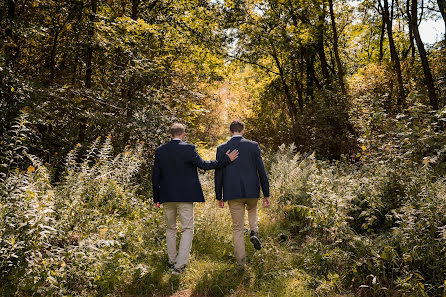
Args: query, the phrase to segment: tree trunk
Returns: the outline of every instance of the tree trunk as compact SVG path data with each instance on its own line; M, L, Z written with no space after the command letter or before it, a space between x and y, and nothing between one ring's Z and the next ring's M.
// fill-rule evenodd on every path
M8 15L10 18L15 17L15 13L16 5L15 0L8 0L7 3L8 11Z
M333 0L329 0L329 8L330 12L331 22L333 33L333 48L335 56L338 72L339 81L342 93L342 94L346 95L347 93L344 81L344 73L342 64L340 59L338 45L338 38L335 19L333 5Z
M306 55L306 92L308 97L310 98L312 103L314 103L314 74L313 76L314 71L314 67L313 63L312 58L310 55L309 57L307 52Z
M424 45L421 39L419 30L418 26L417 11L418 5L417 0L411 0L411 8L409 18L410 16L410 24L416 43L422 64L426 84L428 91L429 98L430 104L434 109L438 109L438 101L434 85L434 81L432 75L428 61L427 55L425 50Z
M133 20L137 20L138 18L138 6L140 2L140 0L132 0L132 13L131 17Z
M384 54L383 47L384 38L385 32L385 24L384 20L382 20L381 29L380 42L379 46L380 52L379 57L379 61L382 61L383 59Z
M328 67L328 65L325 53L323 41L323 32L321 32L321 36L318 37L318 40L316 44L316 49L320 60L321 66L321 70L324 81L323 84L330 88L330 77Z
M273 58L278 68L281 81L285 94L286 98L286 102L288 106L290 111L290 115L293 121L297 118L297 109L293 101L291 94L290 89L286 81L285 76L284 70L278 58L275 47L272 44L273 54Z
M387 33L389 41L389 45L391 54L391 59L397 76L398 88L398 93L399 93L397 101L398 106L403 106L405 102L405 93L403 81L401 68L399 56L396 49L393 37L392 24L392 20L390 17L389 9L388 0L384 0L384 4L382 16L385 23L386 23Z
M299 108L302 112L304 105L303 97L302 86L301 77L299 77L299 74L297 62L298 56L296 52L296 55L293 56L291 63L292 68L293 72L293 79L297 93L298 96L297 96Z
M89 18L89 23L90 21L89 28L87 34L88 42L87 40L86 61L86 68L85 81L85 85L87 89L91 89L92 85L92 72L93 47L94 27L94 23L97 10L97 0L91 0L91 10ZM78 133L79 143L81 143L84 141L86 132L87 124L87 118L81 116L79 126L79 135Z
M86 69L85 82L86 88L90 89L92 85L92 68L93 48L94 26L95 17L97 10L97 0L91 0L91 12L89 17L90 25L89 23L88 37L88 41L86 53Z
M437 0L437 3L439 7L443 20L445 24L445 33L444 40L446 40L446 0Z
M50 83L51 85L54 83L55 75L56 69L55 71L56 65L55 67L56 61L55 63L56 56L56 52L59 34L60 31L58 27L55 31L53 39L53 42L50 54Z
M82 77L82 66L78 67L81 63L80 62L80 57L82 53L78 50L77 48L76 50L73 61L72 80L73 85L75 83L77 79ZM78 8L76 21L78 26L82 23L83 12L84 4L82 0L78 5L77 10ZM76 47L76 48L81 47L79 45L79 40L81 32L82 31L76 28L75 30L76 34L74 38L74 43ZM79 76L78 74L77 76L78 72L79 70Z
M7 2L8 12L7 25L5 29L5 34L6 40L11 39L15 42L6 42L5 45L6 58L7 64L13 65L15 61L19 54L19 50L17 37L13 31L14 25L11 25L15 22L16 14L16 4L14 0L8 0Z
M128 124L132 121L134 105L132 96L134 91L131 81L128 81L128 77L126 75L122 75L121 97L126 99L125 109L123 119L125 121L124 126ZM124 74L127 66L130 61L125 56L121 57L123 53L118 49L118 60L117 64ZM134 21L138 19L138 7L141 0L132 0L132 8L131 17ZM122 144L128 144L130 139L131 133L130 129L124 129L122 140ZM135 57L137 50L135 46L132 46L132 52Z
M318 22L316 26L316 30L317 34L316 38L316 42L315 46L320 60L321 66L321 71L323 78L323 85L325 85L329 88L331 87L330 84L331 81L329 73L327 59L325 54L324 45L324 28L326 11L325 10L325 3L322 8L322 10L318 18Z
M410 10L411 9L410 5L410 0L407 0L406 3L406 7L408 14L409 32L409 37L410 45L408 51L412 51L411 52L411 57L414 58L415 56L415 48L414 41L413 30L411 25ZM405 54L407 55L408 52Z

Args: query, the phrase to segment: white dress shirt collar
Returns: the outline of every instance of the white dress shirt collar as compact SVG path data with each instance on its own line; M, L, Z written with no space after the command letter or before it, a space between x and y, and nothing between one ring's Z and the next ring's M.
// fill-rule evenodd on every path
M176 138L171 139L173 140L177 140L181 141L181 139L176 137Z
M242 137L242 135L234 135L230 138L238 137Z

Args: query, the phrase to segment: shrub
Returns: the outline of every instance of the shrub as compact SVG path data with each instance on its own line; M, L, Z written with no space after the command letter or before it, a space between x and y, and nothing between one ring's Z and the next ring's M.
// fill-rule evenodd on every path
M312 156L306 157L293 153L294 147L283 147L272 157L271 174L272 192L279 202L275 212L286 232L303 235L290 240L298 240L301 244L302 264L310 272L317 275L313 285L320 294L332 294L341 292L340 285L366 295L383 296L392 295L394 291L422 296L427 295L440 296L445 292L443 277L446 271L445 226L446 209L445 180L437 176L435 171L428 164L408 162L397 162L382 159L378 162L369 162L361 166L336 162L332 163L315 160Z
M57 184L51 184L48 170L38 158L27 153L24 144L26 137L26 119L22 116L4 139L1 159L2 166L0 202L0 295L24 294L55 295L75 295L107 294L121 286L125 279L131 279L136 271L140 277L150 269L143 263L150 263L150 258L159 256L162 235L157 227L160 221L159 212L148 209L146 203L136 196L137 185L133 181L141 163L142 144L138 144L135 148L126 147L126 151L115 156L112 151L111 141L109 137L102 143L99 137L88 149L85 159L79 162L76 154L79 146L69 153L65 162L65 171ZM147 246L155 247L149 256Z

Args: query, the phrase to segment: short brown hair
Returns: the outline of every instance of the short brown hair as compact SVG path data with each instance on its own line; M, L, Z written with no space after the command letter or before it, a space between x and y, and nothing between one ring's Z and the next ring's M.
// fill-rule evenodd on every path
M185 131L185 128L183 124L179 123L174 123L170 128L170 134L173 136L178 136L182 135Z
M237 132L239 133L243 131L245 126L243 122L240 120L234 120L230 125L230 130L232 133Z

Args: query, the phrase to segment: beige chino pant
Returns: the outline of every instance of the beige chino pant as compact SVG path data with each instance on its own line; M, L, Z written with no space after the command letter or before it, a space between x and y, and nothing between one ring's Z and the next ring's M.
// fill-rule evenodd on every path
M166 218L166 226L167 224L166 234L167 250L169 263L175 264L175 268L180 268L184 266L188 263L191 249L194 231L194 223L193 202L164 202L163 207ZM178 253L176 247L177 223L177 213L179 216L182 232Z
M258 219L257 208L258 198L244 198L242 199L237 199L229 200L228 203L232 219L233 225L233 238L234 244L235 256L239 265L243 265L246 263L245 246L244 235L245 213L245 205L248 212L248 219L250 230L258 232Z

